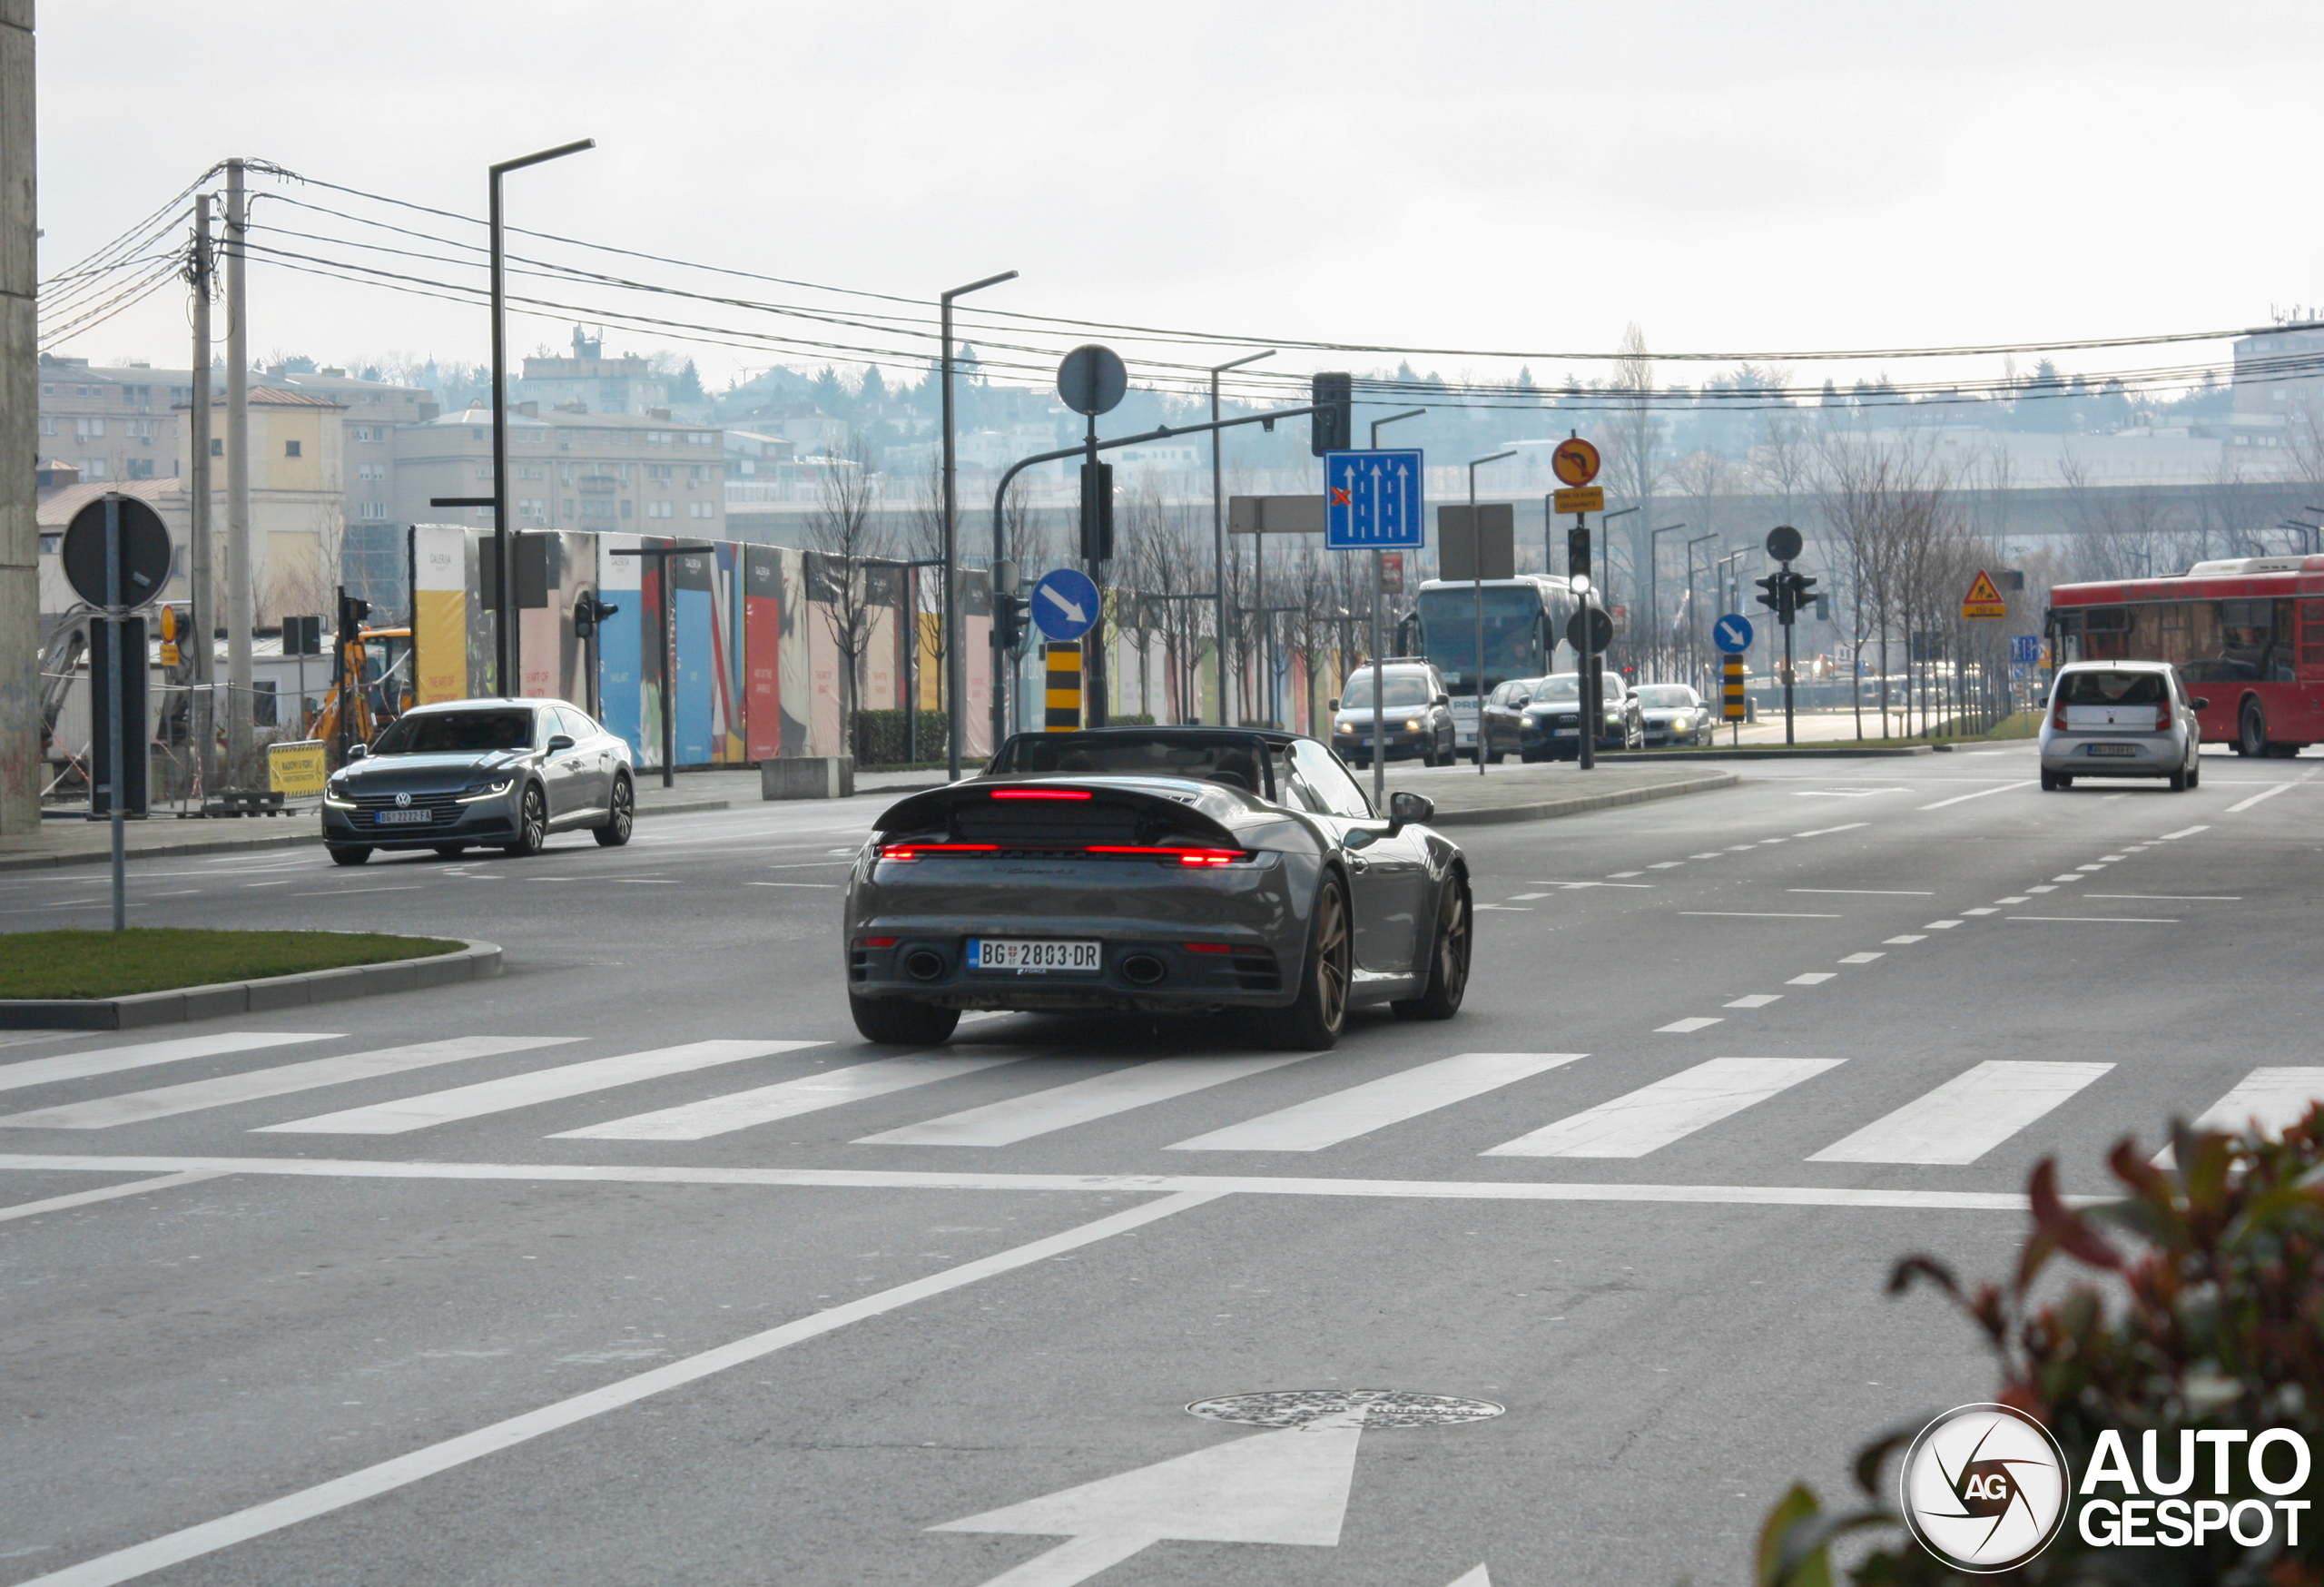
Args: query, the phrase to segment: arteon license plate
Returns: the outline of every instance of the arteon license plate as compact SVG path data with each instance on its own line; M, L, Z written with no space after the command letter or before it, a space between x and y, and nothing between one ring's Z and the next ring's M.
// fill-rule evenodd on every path
M431 818L431 811L424 808L380 810L375 813L375 824L427 823Z
M2088 753L2094 756L2132 756L2137 753L2135 746L2125 744L2105 744L2089 745Z
M1069 972L1096 973L1101 969L1101 944L1095 941L1022 940L1014 939L970 939L968 947L968 967L972 971L1010 971L1027 973Z

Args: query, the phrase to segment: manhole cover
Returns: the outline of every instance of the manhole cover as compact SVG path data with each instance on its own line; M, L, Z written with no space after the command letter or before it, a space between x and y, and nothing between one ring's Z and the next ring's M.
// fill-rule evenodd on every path
M1463 1424L1502 1415L1503 1405L1481 1399L1384 1389L1263 1391L1216 1397L1191 1403L1185 1409L1200 1417L1256 1426L1286 1428L1360 1411L1366 1428L1405 1427Z

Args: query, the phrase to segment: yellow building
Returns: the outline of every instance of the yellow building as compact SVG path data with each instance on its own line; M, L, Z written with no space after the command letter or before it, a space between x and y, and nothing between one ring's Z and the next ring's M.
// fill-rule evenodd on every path
M254 386L249 389L249 458L251 497L251 551L257 625L275 628L284 615L330 614L339 583L346 525L345 457L345 404L319 393ZM227 566L225 537L228 513L225 401L222 392L212 399L211 479L212 489L213 569L222 582ZM180 474L184 476L191 462L181 441ZM217 611L227 610L222 589Z

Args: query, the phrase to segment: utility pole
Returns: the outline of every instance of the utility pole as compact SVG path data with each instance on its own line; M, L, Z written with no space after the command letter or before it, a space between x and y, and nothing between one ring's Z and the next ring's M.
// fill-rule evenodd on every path
M214 680L214 639L216 626L211 453L212 447L210 195L198 196L191 274L192 288L192 366L191 380L189 485L192 512L190 553L192 699L189 712L199 810L217 786Z
M1010 270L940 293L943 599L942 637L944 647L943 672L946 693L948 778L956 782L961 778L966 734L965 647L962 636L963 604L960 598L955 468L952 307L954 299L1016 278L1019 272ZM1005 735L1005 650L999 641L999 622L995 612L991 678L992 753L997 753ZM993 553L996 566L1002 556L998 543Z
M225 243L227 262L227 540L229 676L226 783L237 784L245 772L251 748L253 695L251 638L255 617L251 539L251 504L245 235L247 224L244 162L229 161Z
M37 258L34 5L28 0L0 10L0 105L5 106L7 134L0 139L0 343L8 350L5 377L0 377L0 454L15 461L0 474L0 832L38 831L41 825L39 555L34 460L37 453Z
M1228 606L1222 446L1219 379L1223 372L1274 356L1274 350L1267 350L1209 369L1213 488L1215 631L1218 699L1217 725L1232 724L1234 718L1229 692L1227 630ZM1264 545L1263 536L1254 544Z

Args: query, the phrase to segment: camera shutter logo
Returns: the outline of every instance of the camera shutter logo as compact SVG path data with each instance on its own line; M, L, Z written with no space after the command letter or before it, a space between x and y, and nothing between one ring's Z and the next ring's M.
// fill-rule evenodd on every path
M2045 1428L2028 1415L2002 1405L1980 1404L1955 1408L1923 1429L1906 1451L1899 1478L1901 1508L1915 1538L1937 1558L1967 1573L1993 1573L2012 1570L2039 1554L2063 1528L2071 1502L2071 1475L2062 1449Z
M409 808L412 803L411 794L408 792L399 792L395 796L395 803L399 808Z

